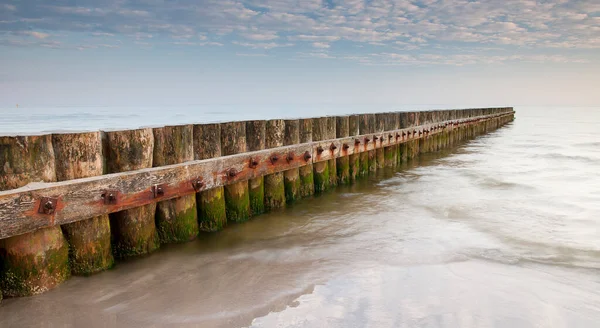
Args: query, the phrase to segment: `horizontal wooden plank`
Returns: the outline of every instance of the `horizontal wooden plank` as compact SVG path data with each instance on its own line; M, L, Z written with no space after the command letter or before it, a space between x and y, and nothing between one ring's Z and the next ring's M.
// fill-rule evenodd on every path
M398 144L458 127L501 116L513 115L514 111L502 113L449 121L378 133L308 143L189 162L179 164L73 180L55 183L36 183L17 189L0 192L0 239L33 231L41 228L64 224L104 214L112 213L225 185L295 168L309 164Z

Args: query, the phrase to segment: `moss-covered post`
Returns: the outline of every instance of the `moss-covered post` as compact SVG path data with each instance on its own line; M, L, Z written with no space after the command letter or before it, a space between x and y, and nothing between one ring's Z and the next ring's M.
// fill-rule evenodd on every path
M300 179L299 168L295 168L285 171L284 174L285 198L287 203L291 203L300 198L301 181ZM300 123L297 119L295 120L285 120L285 124L284 145L286 146L300 144Z
M265 176L265 209L268 211L282 207L286 204L284 180L284 176L283 172L278 172ZM285 121L281 119L277 119L273 120L268 120L266 124L266 149L280 147L284 146L285 125ZM277 160L286 161L282 158Z
M117 258L125 258L149 253L159 248L160 244L155 223L155 217L156 203L147 205L110 214L111 228L113 243L113 252ZM129 171L152 167L153 160L154 136L151 128L132 130L105 132L106 165L108 173L113 173Z
M363 151L359 155L359 164L360 162L359 171L359 176L367 176L369 172L370 165L369 164L370 152ZM371 133L369 126L369 114L363 114L359 116L359 135L365 135ZM369 136L365 138L371 139L373 137ZM366 142L366 140L359 140L362 142ZM362 143L361 146L362 148Z
M195 193L181 197L167 200L157 203L156 214L156 226L161 243L178 243L190 241L197 237L199 231ZM193 160L193 125L178 125L176 126L168 126L153 129L154 139L153 166L156 167L177 164Z
M399 115L396 113L385 113L385 131L388 132L383 135L385 141L396 141L396 134L390 131L398 129L399 123ZM398 148L396 144L385 148L384 152L385 162L385 167L396 167L397 163Z
M347 150L343 147L340 150L342 156L336 159L337 180L340 185L348 184L351 182L350 167L350 159L347 154ZM336 116L336 138L341 138L348 137L350 132L349 120L349 116ZM354 145L345 145L351 147Z
M196 194L196 199L198 210L199 231L210 232L221 230L226 226L227 220L225 207L224 188L219 186ZM193 143L195 160L202 160L219 157L221 156L221 128L220 124L198 124L194 126L193 135L194 139Z
M248 152L261 150L265 149L266 121L261 120L246 121L246 136L247 150ZM264 176L260 176L249 180L248 183L250 207L250 215L253 216L261 214L265 212Z
M60 226L70 247L69 257L71 270L74 275L88 275L105 270L113 266L114 262L111 245L111 238L110 221L108 215L102 215ZM54 134L52 140L56 163L56 173L57 181L64 181L101 175L105 172L102 142L102 134L99 132Z
M332 158L332 159L328 160L328 164L330 183L331 187L338 185L337 167L337 163L336 159ZM327 135L325 140L332 139L336 139L336 117L327 117Z
M375 136L373 134L377 132L377 127L376 114L367 114L368 120L368 133L372 135L369 136L370 140L370 143L376 144ZM368 151L368 155L369 171L373 173L377 171L378 166L377 157L377 149L372 150Z
M329 161L321 161L313 164L314 170L314 177L315 193L320 193L324 192L330 188L330 181L331 181L329 176L330 172L329 167ZM313 137L313 141L320 141L328 139L327 128L327 117L321 117L312 119L313 125L312 135Z
M250 215L248 181L240 181L224 187L227 220L231 222L242 222L247 221ZM237 154L246 152L246 122L228 122L226 123L221 123L221 142L222 154L225 156Z
M68 245L59 226L49 227L32 232L0 240L0 289L5 296L12 297L27 296L41 293L53 288L69 278L70 274ZM39 136L13 137L0 137L0 190L8 190L21 187L31 182L41 181L48 182L56 181L54 153L50 134Z
M377 136L383 136L382 132L386 131L385 130L385 124L386 114L382 113L378 113L380 114L375 114L376 125L375 126L375 132ZM381 147L376 149L376 154L377 168L379 169L385 167L385 151L383 147ZM381 142L381 140L377 140L376 143L378 146Z
M397 157L397 165L404 165L407 161L407 157L408 143L406 140L409 138L405 131L405 135L401 135L399 139L400 143L397 148L398 152ZM404 112L398 113L399 117L399 125L398 125L400 129L405 129L409 126L408 117L408 113Z
M313 165L311 160L309 158L308 164L299 168L300 184L300 188L299 193L300 197L307 197L313 195L315 186L314 181ZM300 143L305 143L312 142L312 128L313 124L312 119L308 118L309 119L299 119L299 131Z
M353 182L356 180L359 175L360 169L360 153L355 153L349 156L349 167L350 181ZM359 115L349 115L349 136L359 136ZM357 149L361 146L352 143L348 145Z

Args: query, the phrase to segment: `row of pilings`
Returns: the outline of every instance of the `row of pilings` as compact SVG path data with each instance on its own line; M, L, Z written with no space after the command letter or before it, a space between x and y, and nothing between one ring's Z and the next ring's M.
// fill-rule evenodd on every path
M412 138L400 144L320 162L185 196L118 212L42 229L0 240L0 297L17 297L38 294L57 286L73 275L89 275L111 268L116 260L139 256L153 252L163 244L188 242L196 238L200 232L214 232L223 229L228 223L245 221L254 216L282 207L299 199L325 192L340 184L349 184L384 167L396 167L409 162L419 154L438 151L497 128L513 120L512 108L480 109L368 114L288 120L283 119L170 126L129 130L0 137L0 190L16 189L32 182L55 182L168 165L296 144L388 131L409 127L493 114L507 114L445 129L441 132Z

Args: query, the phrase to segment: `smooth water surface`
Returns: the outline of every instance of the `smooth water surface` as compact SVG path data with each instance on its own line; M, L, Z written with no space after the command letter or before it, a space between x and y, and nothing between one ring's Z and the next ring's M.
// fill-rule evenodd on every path
M0 327L292 327L597 327L600 320L600 108L518 108L516 121L492 133L445 152L423 157L398 172L381 172L377 176L313 199L303 200L285 210L265 215L186 244L166 246L151 256L119 264L115 269L88 278L76 277L48 293L34 297L4 300L0 307Z

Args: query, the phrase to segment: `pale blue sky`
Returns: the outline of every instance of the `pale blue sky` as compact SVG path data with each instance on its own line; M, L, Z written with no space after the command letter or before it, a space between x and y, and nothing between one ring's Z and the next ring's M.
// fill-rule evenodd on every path
M0 107L80 105L110 106L216 104L248 106L298 104L367 104L382 105L411 104L461 104L479 106L512 105L600 105L600 0L503 1L433 0L406 1L400 0L213 0L209 1L173 0L96 0L68 1L0 0Z

